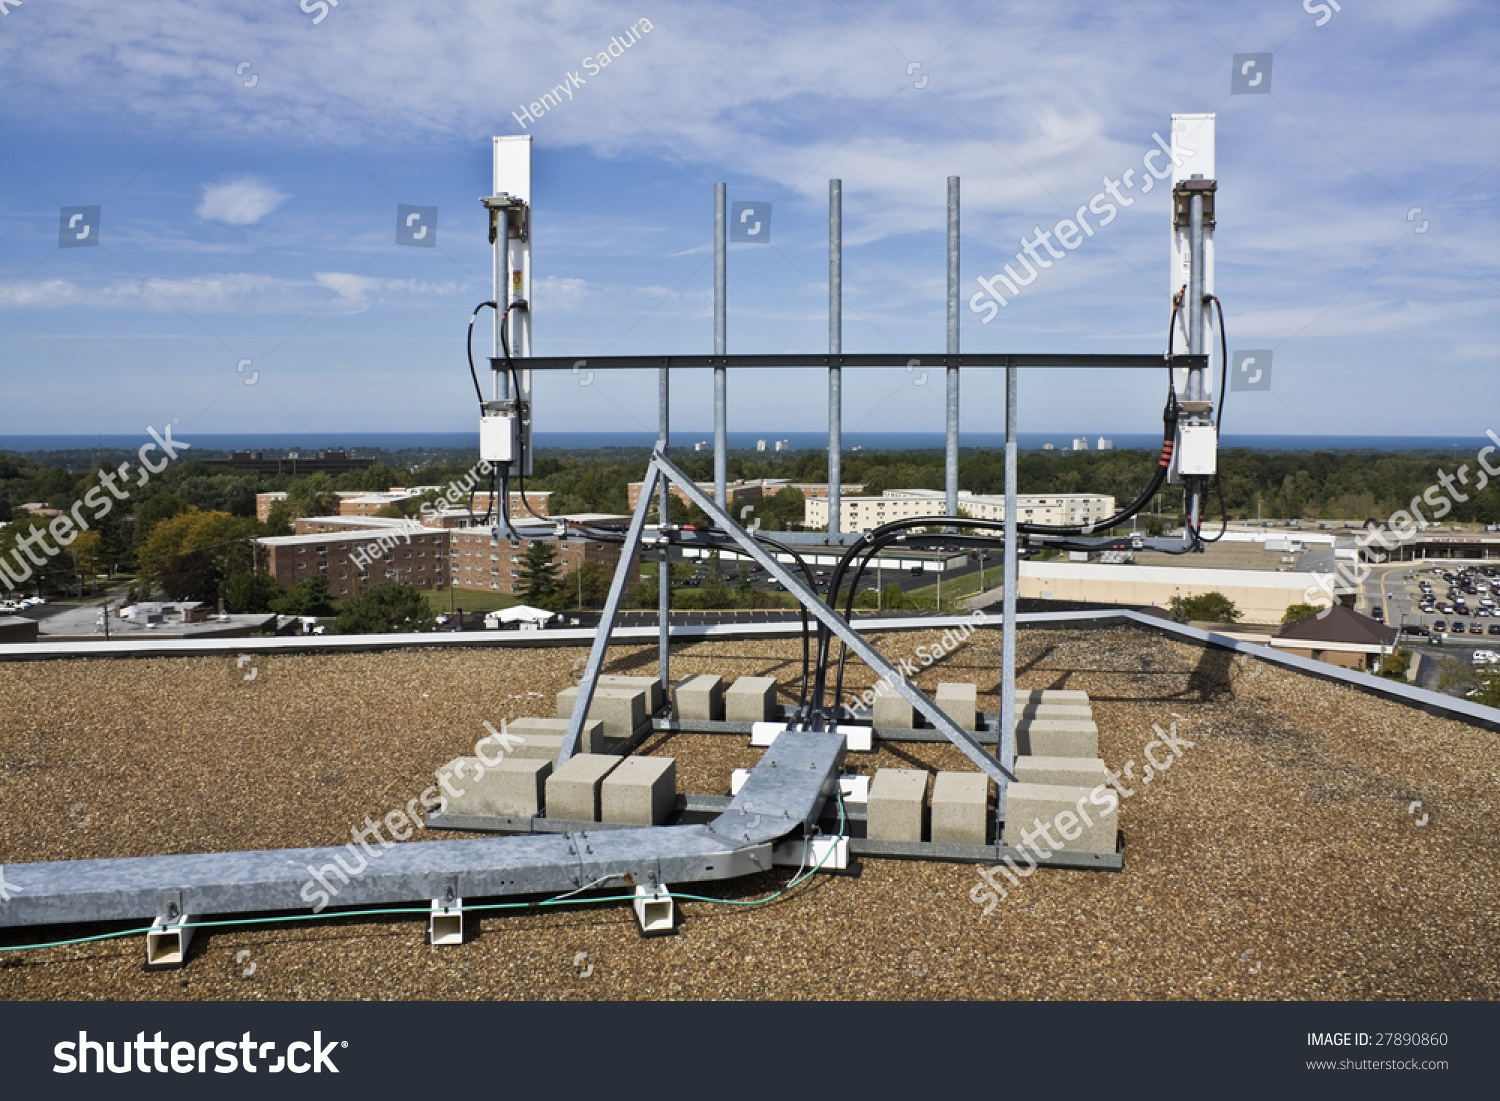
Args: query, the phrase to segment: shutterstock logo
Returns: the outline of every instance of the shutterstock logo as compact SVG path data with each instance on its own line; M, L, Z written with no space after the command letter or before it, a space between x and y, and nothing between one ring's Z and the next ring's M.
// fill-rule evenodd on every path
M1271 90L1272 60L1273 54L1267 53L1234 54L1233 59L1231 94L1269 94Z
M418 247L435 247L438 211L437 207L398 204L396 244Z
M1271 391L1271 379L1273 352L1267 349L1237 351L1233 354L1230 377L1231 391Z
M96 246L99 244L99 232L101 217L101 207L97 205L62 207L60 213L59 248L70 248Z
M247 1030L239 1040L192 1042L163 1040L159 1030L149 1042L143 1030L132 1040L118 1041L120 1060L116 1061L117 1042L90 1040L86 1031L79 1031L77 1041L67 1040L55 1044L53 1073L62 1074L99 1073L126 1074L136 1071L144 1074L173 1072L179 1074L204 1073L231 1074L242 1070L252 1074L262 1070L272 1074L287 1070L294 1074L341 1073L330 1056L336 1048L348 1048L348 1040L323 1042L321 1031L314 1031L312 1041L294 1041L286 1046L285 1055L275 1055L277 1041L257 1042Z

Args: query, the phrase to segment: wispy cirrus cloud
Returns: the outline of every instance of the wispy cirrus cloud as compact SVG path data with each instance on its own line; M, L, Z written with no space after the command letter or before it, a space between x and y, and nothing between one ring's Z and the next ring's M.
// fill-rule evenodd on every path
M235 226L254 225L288 200L289 196L267 182L251 175L204 185L202 197L196 211L198 217L210 221L216 221Z

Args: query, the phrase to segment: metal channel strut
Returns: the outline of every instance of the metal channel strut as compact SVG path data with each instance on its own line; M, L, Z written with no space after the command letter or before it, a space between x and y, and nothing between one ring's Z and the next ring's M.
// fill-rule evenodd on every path
M564 892L628 881L638 884L664 884L727 879L772 868L771 844L801 827L814 827L834 793L845 752L842 737L826 732L792 732L777 739L723 813L708 824L614 829L563 834L375 845L52 862L6 866L6 901L0 901L0 927L148 919L160 914L164 892L171 892L180 914L225 915L304 909L320 904L370 906L428 901L452 893L467 899Z
M801 577L783 565L726 512L700 490L690 477L658 450L653 455L647 478L659 474L678 486L698 507L790 592L813 615L827 627L968 757L978 768L995 782L1002 796L1008 783L1015 780L1014 775L991 755L967 732L961 729L887 659L850 626L848 622L816 593L807 587ZM596 649L605 643L601 626L601 637L595 641ZM581 705L583 692L581 687L578 699Z
M973 352L960 354L851 353L638 355L529 357L526 361L527 370L572 371L586 366L592 370L690 369L712 368L719 370L734 368L776 369L821 367L828 368L886 368L935 367L1130 369L1208 369L1208 355L1175 354L1169 357L1159 353L1122 354L1010 353Z

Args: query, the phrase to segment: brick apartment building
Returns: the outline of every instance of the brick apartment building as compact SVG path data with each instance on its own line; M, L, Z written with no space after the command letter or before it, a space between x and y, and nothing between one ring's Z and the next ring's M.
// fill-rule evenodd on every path
M390 505L402 505L417 501L424 493L434 490L444 491L447 487L424 486L407 489L400 486L384 492L357 491L337 491L339 516L372 517L381 509ZM259 522L268 522L273 504L288 497L287 491L271 491L256 494L256 515ZM533 511L542 516L550 515L548 506L552 491L527 491L526 499ZM474 493L473 506L476 515L482 516L489 506L491 494L486 491L478 491ZM510 496L512 515L519 516L526 514L519 492L511 492ZM467 507L463 511L467 517Z
M382 508L414 501L430 490L442 490L446 487L426 486L409 489L397 487L385 492L355 491L335 491L339 501L339 516L373 516ZM286 499L288 494L285 490L256 493L256 513L258 522L266 523L270 517L270 511L275 502ZM543 516L550 515L548 506L552 491L527 491L526 498L533 510ZM491 495L486 491L477 491L474 495L474 508L476 515L482 516L489 505ZM513 491L510 495L512 514L518 516L526 515L520 493Z
M449 587L515 594L518 564L532 541L522 539L514 548L508 540L493 540L488 527L457 526L459 515L437 517L453 521L455 526L424 526L411 529L408 522L391 518L331 516L301 518L294 522L296 535L258 538L257 546L263 549L265 566L282 590L318 573L327 576L331 594L337 598L353 597L370 585L392 580L424 589L440 590ZM601 561L612 570L619 559L618 544L589 541L555 544L562 573L571 574L585 560ZM630 584L639 582L639 563L632 563ZM604 517L587 517L596 523Z
M784 489L790 488L798 491L804 498L827 497L828 488L826 483L794 483L785 479L759 479L755 480L740 480L726 483L726 498L729 506L750 504L772 496ZM628 485L628 506L632 511L637 505L644 482L633 482ZM709 481L694 483L711 498L714 492L714 483ZM690 503L686 493L680 487L673 485L670 492L684 503ZM844 484L842 488L845 494L862 493L865 486Z
M371 585L393 580L424 589L444 589L449 580L448 531L420 529L390 545L388 533L380 528L259 538L256 544L265 551L265 567L283 591L317 574L326 576L333 597L350 598ZM365 566L356 560L362 556L369 561Z

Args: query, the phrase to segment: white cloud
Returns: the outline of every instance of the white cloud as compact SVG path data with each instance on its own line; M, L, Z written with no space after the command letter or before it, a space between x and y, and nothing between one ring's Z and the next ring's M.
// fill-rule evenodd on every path
M255 177L246 176L236 179L204 185L202 198L196 212L200 218L237 226L254 225L290 198L272 185Z
M430 283L411 280L373 278L343 273L317 272L313 280L280 278L260 273L213 273L175 278L153 277L86 284L65 279L18 281L0 288L0 309L48 310L87 304L92 308L207 313L301 313L322 309L329 299L319 288L336 291L337 303L347 313L363 312L376 302L389 303L424 296L446 297L465 288L458 282Z
M317 284L335 292L338 303L349 313L363 312L376 302L387 302L396 297L420 295L448 296L465 288L457 282L431 283L413 280L384 279L339 272L319 272L314 275Z

